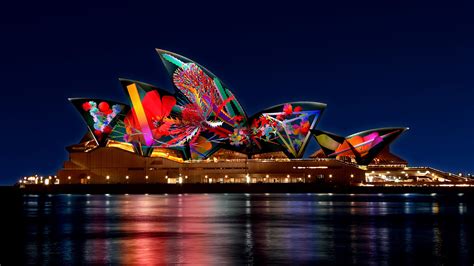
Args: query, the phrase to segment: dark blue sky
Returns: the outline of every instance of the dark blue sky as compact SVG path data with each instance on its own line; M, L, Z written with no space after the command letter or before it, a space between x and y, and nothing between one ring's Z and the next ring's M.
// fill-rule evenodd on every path
M207 67L228 84L249 114L269 106L286 101L305 100L323 102L329 104L319 125L321 129L344 135L370 128L386 126L408 126L412 128L391 146L393 151L409 161L411 165L428 165L445 170L474 172L474 77L474 21L472 1L417 2L413 1L319 1L310 5L295 0L284 4L235 1L195 2L177 1L155 1L148 3L113 1L9 1L2 4L0 20L0 69L3 118L0 134L2 140L0 184L12 183L21 176L36 173L53 174L67 157L64 147L77 142L86 131L86 127L67 100L68 97L95 97L127 101L118 81L119 77L136 79L167 88L172 87L153 48L157 47L184 55Z

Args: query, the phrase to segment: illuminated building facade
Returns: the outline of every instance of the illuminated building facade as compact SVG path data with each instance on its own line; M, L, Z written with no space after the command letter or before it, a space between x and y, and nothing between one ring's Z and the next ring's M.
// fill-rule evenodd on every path
M285 103L273 106L248 116L229 87L211 72L194 61L177 54L156 49L169 74L175 89L171 91L138 81L119 79L125 92L129 96L130 105L108 100L83 98L69 99L83 118L89 130L79 144L68 147L69 159L57 173L57 182L62 184L109 183L261 183L331 182L345 184L359 184L363 182L404 182L411 179L425 178L437 181L454 181L448 174L441 171L408 168L406 161L390 153L388 145L409 128L402 127L374 129L361 132L345 137L319 130L317 126L327 104L306 101ZM314 138L321 148L308 158L304 158L307 145Z

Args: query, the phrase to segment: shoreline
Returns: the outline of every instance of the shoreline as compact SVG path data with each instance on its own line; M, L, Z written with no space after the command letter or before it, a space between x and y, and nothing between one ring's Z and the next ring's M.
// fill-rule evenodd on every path
M434 193L447 194L456 194L461 193L474 196L474 187L447 187L425 186L395 187L373 186L374 187L358 186L343 186L316 184L308 184L302 183L300 184L180 184L108 184L66 185L52 185L48 186L40 185L29 185L23 188L16 186L6 186L0 187L0 193L4 193L9 192L23 194L172 194L195 193L208 193L212 194L225 193L325 193L348 194L398 194L409 193L430 194Z

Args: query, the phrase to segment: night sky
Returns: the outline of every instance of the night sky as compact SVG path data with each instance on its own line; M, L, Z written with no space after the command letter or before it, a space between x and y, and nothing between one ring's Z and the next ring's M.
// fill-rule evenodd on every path
M302 100L322 102L329 104L319 124L320 129L344 135L371 128L390 126L409 126L409 130L392 145L392 150L414 166L429 166L450 171L474 172L474 74L474 5L466 2L364 1L316 1L311 5L293 1L284 4L237 1L194 2L178 1L155 1L148 3L113 1L9 1L1 5L0 28L0 62L2 121L0 136L3 142L0 158L0 184L11 184L22 176L37 173L45 175L53 174L68 157L64 147L79 142L87 128L67 97L95 97L128 102L118 77L135 79L170 89L171 84L154 48L160 48L181 54L205 66L224 81L232 90L249 115L271 105L291 101Z

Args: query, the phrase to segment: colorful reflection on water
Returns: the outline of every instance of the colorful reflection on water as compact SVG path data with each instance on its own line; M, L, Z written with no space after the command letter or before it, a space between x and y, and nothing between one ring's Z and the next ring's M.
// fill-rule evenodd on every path
M447 200L429 195L375 195L281 194L184 194L180 195L74 195L24 196L21 226L24 263L67 264L82 262L93 264L131 264L140 265L185 263L197 265L284 263L304 264L309 263L370 264L379 266L382 262L412 264L471 264L473 260L473 205L462 198Z

